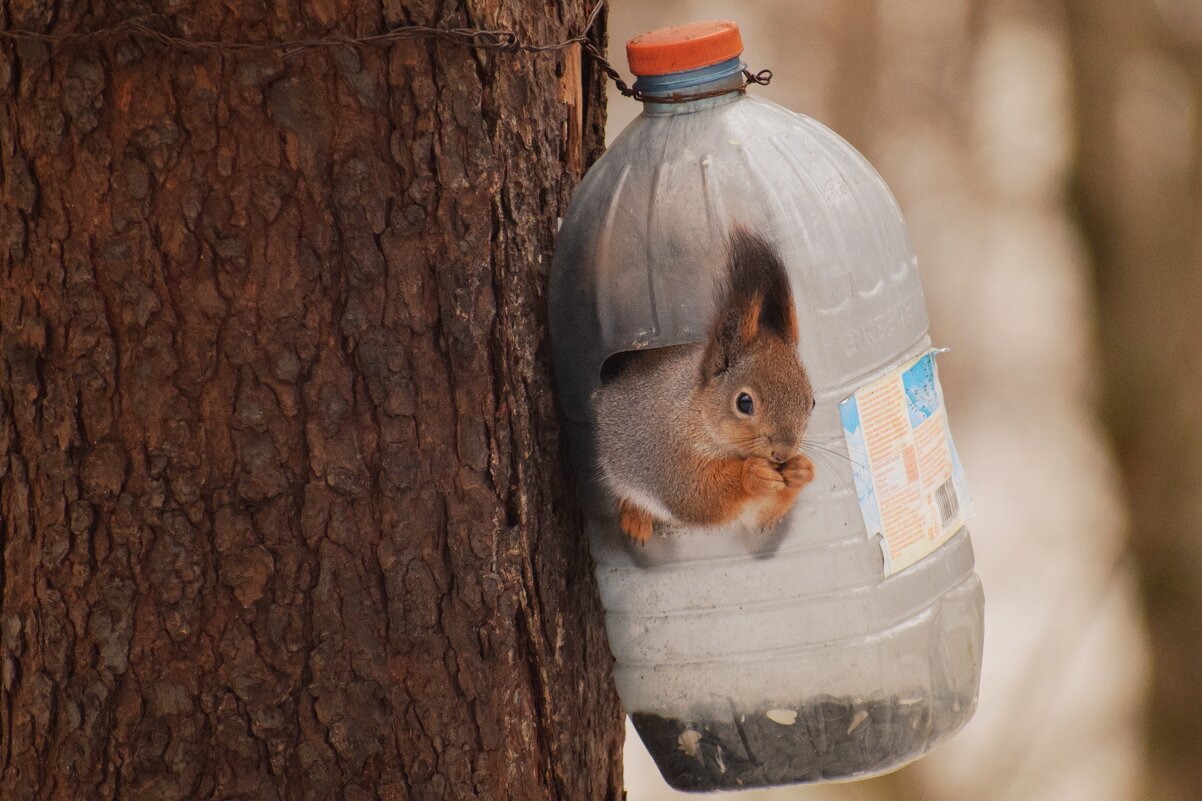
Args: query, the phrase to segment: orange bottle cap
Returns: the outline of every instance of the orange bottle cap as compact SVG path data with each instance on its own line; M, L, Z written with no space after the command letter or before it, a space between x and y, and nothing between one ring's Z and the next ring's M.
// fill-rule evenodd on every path
M737 23L729 20L712 20L691 23L650 31L630 39L626 45L629 68L636 76L659 76L714 65L738 56L744 51Z

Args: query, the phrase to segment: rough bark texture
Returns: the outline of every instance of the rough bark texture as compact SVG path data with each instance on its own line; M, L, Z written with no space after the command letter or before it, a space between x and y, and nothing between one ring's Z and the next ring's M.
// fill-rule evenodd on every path
M1131 506L1130 548L1136 563L1152 655L1152 670L1146 714L1149 762L1143 797L1160 801L1193 801L1202 797L1202 687L1198 680L1202 641L1202 407L1202 239L1199 224L1202 219L1202 20L1191 3L1076 0L1070 4L1077 76L1079 129L1078 200L1097 267L1098 326L1103 355L1104 419L1110 424Z
M55 50L39 43L0 43L0 665L0 795L5 799L606 799L620 796L621 720L589 564L561 451L544 347L543 285L558 214L602 138L599 80L574 50L550 54L491 54L429 41L279 55L187 52L125 38ZM584 3L478 1L383 3L200 0L181 3L0 3L2 27L62 33L149 13L151 26L191 38L260 41L339 34L364 36L404 23L514 29L533 41L562 41L582 27Z

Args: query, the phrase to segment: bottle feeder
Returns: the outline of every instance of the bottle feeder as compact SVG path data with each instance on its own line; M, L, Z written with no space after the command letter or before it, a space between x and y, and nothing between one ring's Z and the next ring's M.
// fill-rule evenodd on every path
M559 233L550 286L550 317L558 397L567 423L621 701L668 784L683 790L729 789L858 778L893 770L920 756L964 725L975 709L982 653L983 597L965 521L971 505L947 427L917 264L897 202L869 163L842 138L814 120L745 93L739 34L734 22L708 22L655 31L628 42L628 55L645 108L581 182ZM716 288L724 281L726 236L736 223L758 231L776 245L788 269L800 327L800 352L818 396L805 441L818 471L785 520L771 531L660 529L645 547L631 542L618 527L615 504L596 478L593 395L612 356L707 339Z

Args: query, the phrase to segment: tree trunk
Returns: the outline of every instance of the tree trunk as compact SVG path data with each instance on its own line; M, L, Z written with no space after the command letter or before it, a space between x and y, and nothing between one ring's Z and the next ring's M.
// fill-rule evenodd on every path
M1084 226L1097 264L1098 327L1103 356L1103 416L1111 428L1131 506L1130 545L1139 578L1153 661L1146 716L1149 766L1143 797L1157 801L1194 801L1202 797L1202 687L1198 680L1202 643L1202 426L1202 350L1198 350L1202 316L1202 132L1198 122L1202 104L1202 19L1193 3L1074 0L1070 4L1077 78L1079 136L1078 193Z
M542 54L485 52L426 39L381 46L321 48L294 54L189 50L128 34L61 46L0 39L0 672L0 795L5 799L609 799L621 796L621 720L589 562L562 450L548 374L542 292L558 215L602 140L600 79L574 49ZM404 24L513 29L531 42L563 41L584 27L585 5L465 0L455 3L197 2L157 4L146 25L188 39L256 41L370 35ZM96 3L0 2L0 27L60 34L95 30L153 5Z

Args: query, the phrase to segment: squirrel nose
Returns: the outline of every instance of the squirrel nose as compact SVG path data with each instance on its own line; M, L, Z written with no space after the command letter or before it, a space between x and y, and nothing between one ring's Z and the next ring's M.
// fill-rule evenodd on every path
M772 460L779 463L783 463L789 460L796 453L796 447L780 446L775 446L772 451Z

